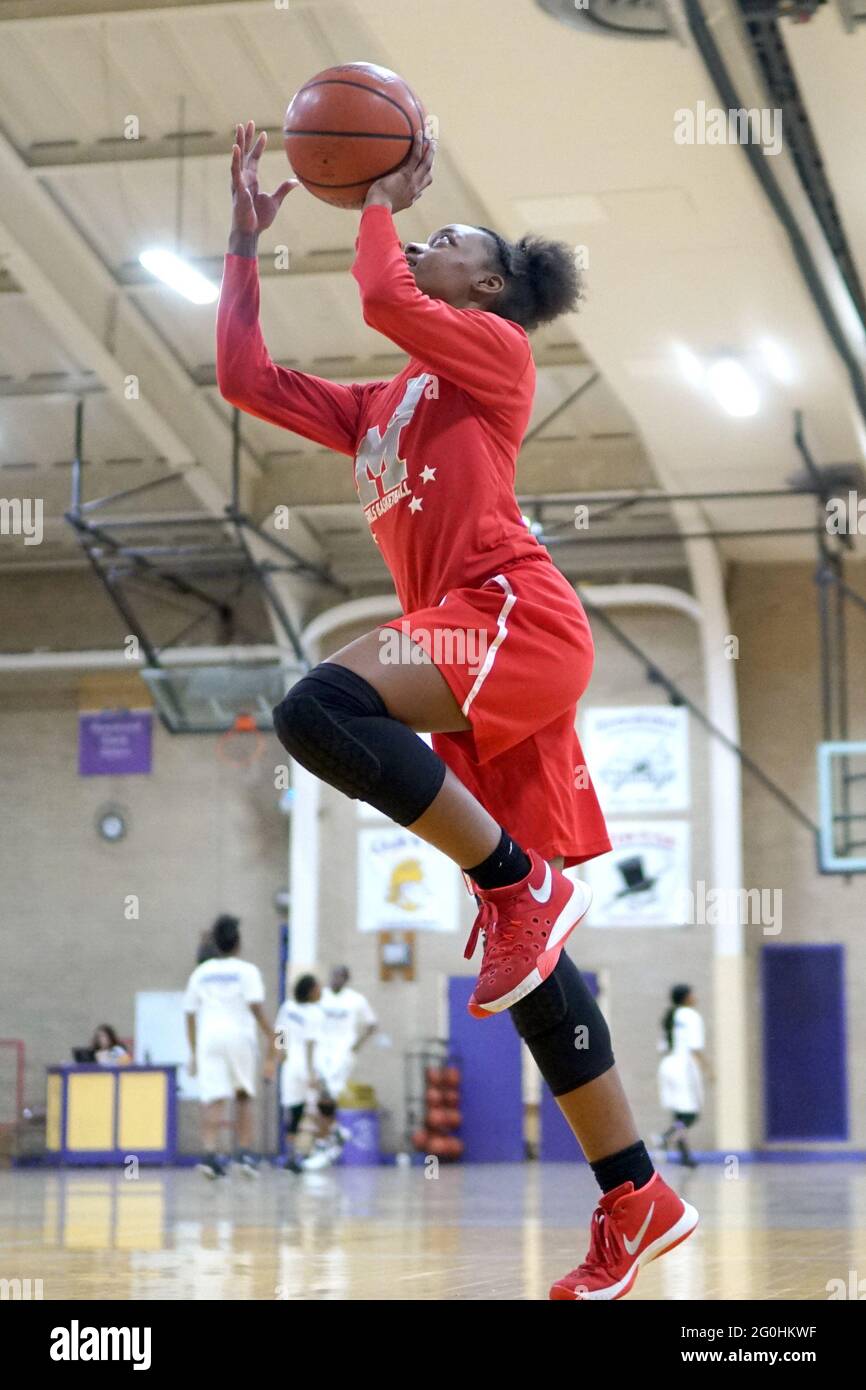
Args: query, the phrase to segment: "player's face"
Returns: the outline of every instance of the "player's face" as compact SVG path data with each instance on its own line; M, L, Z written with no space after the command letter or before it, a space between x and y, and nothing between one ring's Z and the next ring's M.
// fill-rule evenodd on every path
M494 249L489 236L477 228L466 225L452 224L434 231L425 243L409 242L403 247L407 262L420 290L432 298L443 300L455 307L483 307L492 301L503 286L503 277L491 263Z

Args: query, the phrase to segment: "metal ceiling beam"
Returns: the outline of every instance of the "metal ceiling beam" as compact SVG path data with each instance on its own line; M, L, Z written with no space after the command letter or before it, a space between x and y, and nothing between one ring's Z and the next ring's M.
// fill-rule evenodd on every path
M33 142L19 151L30 170L41 175L53 174L62 175L64 171L110 166L131 165L163 160L178 160L180 140L177 133L170 131L154 136L140 135L136 140L114 135L91 141L71 139ZM228 126L222 130L201 129L183 133L183 160L211 158L226 162L230 155L234 129ZM271 149L281 149L283 138L281 127L265 127Z
M184 482L209 510L218 514L228 501L226 483L232 444L231 430L225 411L214 407L136 304L117 287L108 269L38 181L32 179L10 141L0 134L0 183L5 191L0 208L0 257L71 357L97 376L127 417L136 439L146 439L170 469L186 468ZM292 537L304 559L321 564L319 546L299 521ZM245 492L250 490L259 469L249 449L245 454Z
M388 379L401 371L408 360L403 354L393 353L356 357L348 355L323 357L300 361L293 359L276 359L279 365L338 382L354 382L369 379ZM33 374L27 378L0 377L0 398L12 399L53 396L76 397L87 394L104 394L107 388L96 374L51 372ZM588 365L585 355L577 344L561 344L540 348L536 355L536 367L541 370L563 367L580 367ZM211 363L192 368L190 375L197 387L216 388L216 365Z
M213 12L237 13L250 6L259 4L261 0L3 0L0 10L0 21L12 23L30 23L74 19L84 16L110 16L118 19L150 12L159 15L207 10ZM292 9L305 8L304 0L292 0Z

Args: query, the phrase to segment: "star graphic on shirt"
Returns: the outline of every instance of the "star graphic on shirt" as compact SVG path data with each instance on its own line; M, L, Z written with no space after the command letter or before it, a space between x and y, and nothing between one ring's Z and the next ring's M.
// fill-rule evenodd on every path
M427 465L423 471L419 475L422 481L426 484L427 482L435 480L436 470Z
M413 496L410 502L409 507L410 512L414 513L421 510L423 504L421 499Z

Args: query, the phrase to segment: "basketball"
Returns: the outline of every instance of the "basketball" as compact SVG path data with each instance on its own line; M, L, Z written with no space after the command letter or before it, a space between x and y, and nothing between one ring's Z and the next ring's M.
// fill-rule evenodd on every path
M309 80L293 97L284 120L284 147L293 172L310 193L333 206L350 209L361 208L372 182L397 169L410 153L415 136L424 129L425 113L420 103L403 79L389 69L366 63L352 63L327 68Z

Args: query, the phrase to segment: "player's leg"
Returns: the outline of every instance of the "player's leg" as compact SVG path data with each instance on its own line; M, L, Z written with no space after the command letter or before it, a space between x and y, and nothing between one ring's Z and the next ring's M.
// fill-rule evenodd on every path
M199 1038L197 1079L201 1111L204 1158L198 1169L207 1177L213 1179L227 1176L228 1164L222 1148L222 1136L228 1116L227 1108L232 1092L231 1077L227 1063L223 1036L206 1032Z
M471 727L449 684L427 652L406 634L388 628L389 660L383 660L382 632L373 632L347 646L296 684L274 712L275 730L287 751L312 772L351 797L367 801L453 859L474 880L481 910L465 952L471 958L479 935L484 933L484 954L477 987L468 1007L479 1017L508 1008L552 973L565 941L589 907L589 889L553 872L533 849L519 845L416 732L458 733ZM492 927L496 921L503 927L495 941Z
M297 1173L302 1171L296 1156L296 1138L305 1110L305 1103L301 1102L283 1107L285 1146L285 1153L282 1165L286 1170Z
M226 1101L222 1099L205 1103L202 1107L202 1140L205 1153L212 1153L217 1151L219 1147L219 1136L226 1119Z
M253 1143L253 1117L252 1096L240 1089L235 1096L235 1137L236 1147L241 1151L245 1152L251 1150Z
M686 1135L689 1128L695 1123L698 1115L694 1112L679 1112L676 1116L680 1129L676 1143L683 1165L690 1168L696 1168L698 1164L693 1155L687 1142Z
M253 1152L254 1118L253 1095L245 1089L238 1089L235 1093L235 1159L241 1172L248 1177L256 1176L258 1171L258 1161Z
M203 1160L198 1166L200 1171L211 1180L226 1176L228 1169L220 1149L220 1137L227 1118L227 1100L223 1098L203 1100L201 1116L202 1128Z
M258 1159L254 1153L254 1110L253 1103L256 1093L256 1076L258 1065L258 1055L255 1040L243 1035L227 1039L226 1060L230 1075L235 1104L235 1145L234 1152L235 1160L244 1176L253 1178L258 1172Z
M640 1265L670 1249L694 1229L698 1214L669 1187L656 1171L637 1130L615 1066L607 1024L581 974L564 952L552 974L543 984L511 1008L511 1017L589 1161L602 1194L592 1229L590 1251L583 1263L552 1286L552 1299L615 1299L630 1290Z
M484 862L501 842L502 827L417 734L421 732L460 732L471 727L446 681L427 654L406 635L391 633L401 645L399 660L383 663L380 632L372 632L346 646L311 673L311 680L331 678L334 666L358 679L345 681L345 693L335 690L333 698L346 706L345 731L351 741L343 750L335 743L334 756L342 765L350 761L353 743L358 745L356 768L337 767L331 777L326 766L311 769L336 786L342 773L356 782L346 793L368 801L436 847L466 870ZM305 744L315 738L315 715L300 681L275 712L275 725L282 742L304 762ZM310 699L327 700L327 691L310 686ZM514 881L527 871L521 858ZM367 690L373 696L366 707L362 703ZM321 737L324 742L329 732L325 727ZM357 713L349 712L357 699Z
M337 1102L328 1089L323 1089L317 1102L318 1132L311 1151L304 1160L302 1166L305 1171L317 1171L330 1166L338 1156L339 1152L333 1141L333 1132L336 1122Z

